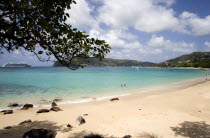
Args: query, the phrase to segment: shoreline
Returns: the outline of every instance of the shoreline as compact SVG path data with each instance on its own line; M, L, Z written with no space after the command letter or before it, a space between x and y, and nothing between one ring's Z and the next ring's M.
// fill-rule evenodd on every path
M84 97L77 98L73 97L69 100L63 100L62 98L58 97L54 97L55 100L57 98L62 100L58 102L56 102L60 105L77 104L91 102L93 101L98 102L109 99L117 97L123 97L130 96L138 94L143 95L151 95L159 93L162 93L173 90L178 90L190 87L199 84L207 82L205 81L206 77L202 77L201 78L197 78L185 80L169 84L162 85L160 86L154 86L143 88L139 88L122 91L114 92L107 92L107 93L91 95ZM33 102L27 102L23 103L13 102L21 105L23 105L22 106L14 107L2 107L1 106L0 111L5 110L10 110L10 109L14 110L18 110L22 108L23 107L24 104L28 103L33 104L35 108L50 107L52 102L53 102L53 99L44 100L43 104L42 102L41 104L42 100L36 99L36 103ZM208 80L210 80L210 77L208 77L207 76ZM37 103L38 101L40 104Z
M181 69L192 69L205 70L210 70L210 68L206 68L198 67L155 67L158 68L168 68Z
M5 138L3 137L11 138L15 136L20 137L22 136L24 132L28 131L33 128L44 128L57 130L57 134L56 138L63 138L67 137L74 138L77 134L84 135L92 132L121 138L125 135L131 135L135 138L141 133L146 132L154 134L164 138L173 137L181 138L183 136L175 136L175 132L170 127L178 127L180 123L187 121L192 123L205 121L205 123L210 124L210 81L204 81L204 77L199 79L193 80L181 83L185 85L180 86L180 84L174 85L170 87L154 88L154 90L147 92L143 92L136 90L133 94L125 96L119 97L119 100L111 102L110 98L97 101L95 100L84 103L70 104L57 104L64 111L56 112L51 111L50 113L36 114L39 109L49 109L49 107L38 107L27 110L14 110L13 114L6 115L0 114L0 137ZM77 126L75 123L75 119L80 115L84 117L86 121L85 125ZM33 122L22 126L17 124L30 118ZM69 129L65 126L70 123L74 128ZM12 128L8 130L2 129L7 126L11 126ZM85 114L89 114L87 116L83 116Z

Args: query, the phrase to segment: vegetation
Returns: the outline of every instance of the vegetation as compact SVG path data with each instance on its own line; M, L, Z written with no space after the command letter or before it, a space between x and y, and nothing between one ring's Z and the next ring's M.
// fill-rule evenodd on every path
M71 63L74 58L79 58L96 57L102 60L106 54L110 51L109 45L103 40L97 40L93 38L89 38L89 36L78 30L70 25L65 23L66 19L70 17L68 13L64 13L66 9L70 9L72 4L76 4L75 0L64 0L66 1L58 0L2 0L0 3L0 43L0 53L2 54L6 51L11 52L17 50L25 50L34 53L40 61L52 61L52 55L63 65L71 69L75 69L79 67L79 65L71 67Z
M160 67L195 67L210 68L210 52L195 52L190 54L189 54L178 57L174 59L168 60L157 65Z
M101 61L97 58L90 58L86 59L77 59L76 63L80 62L82 64L80 65L87 66L155 66L156 64L149 62L142 62L134 60L124 60L114 59L106 58L102 60L104 61L99 62ZM57 67L62 66L59 62L55 62L53 66Z

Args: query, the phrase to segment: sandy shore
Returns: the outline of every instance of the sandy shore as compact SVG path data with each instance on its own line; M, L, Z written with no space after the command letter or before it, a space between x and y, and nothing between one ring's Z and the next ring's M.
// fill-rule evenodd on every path
M93 101L85 103L75 104L57 105L64 111L56 112L51 111L50 113L35 114L41 108L35 108L23 111L24 110L14 110L13 114L6 115L0 114L0 138L19 138L27 131L31 130L33 128L44 128L57 130L56 138L79 138L86 134L90 134L91 132L116 137L122 137L125 135L130 135L135 138L146 138L147 133L153 134L159 137L165 138L182 137L204 137L208 135L210 137L210 114L210 81L198 81L196 84L190 83L184 87L170 87L166 89L143 93L136 92L133 94L128 96L120 97L118 101L110 101L110 99L99 101ZM86 121L85 124L78 126L75 123L75 119L80 115L84 117ZM23 125L17 125L21 122L30 118L33 122ZM74 128L70 129L65 126L70 123ZM6 130L3 128L10 125L13 128ZM85 114L89 114L87 116L83 116Z
M157 67L160 68L168 68L181 69L192 69L205 70L210 70L210 68L206 68L198 67Z

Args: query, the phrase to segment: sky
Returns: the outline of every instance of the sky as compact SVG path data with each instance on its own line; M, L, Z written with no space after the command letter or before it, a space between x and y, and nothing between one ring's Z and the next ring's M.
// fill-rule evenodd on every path
M82 31L84 31L92 37L104 40L112 47L111 52L106 56L107 58L122 59L132 59L140 61L148 61L157 63L186 54L194 52L199 52L210 51L210 0L76 0L77 4L72 5L70 10L65 11L71 15L66 22ZM19 50L14 52L5 54L0 56L0 65L10 62L25 62L35 66L48 66L52 65L52 62L48 63L39 62L36 57L31 55L30 53L24 52L24 56Z

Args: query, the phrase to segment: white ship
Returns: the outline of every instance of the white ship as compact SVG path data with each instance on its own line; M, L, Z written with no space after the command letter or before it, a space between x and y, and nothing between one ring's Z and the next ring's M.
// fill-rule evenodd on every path
M9 62L11 63L4 64L3 67L30 67L32 66L28 64L21 62L23 63L17 63Z

